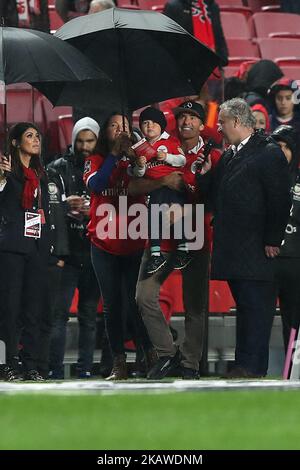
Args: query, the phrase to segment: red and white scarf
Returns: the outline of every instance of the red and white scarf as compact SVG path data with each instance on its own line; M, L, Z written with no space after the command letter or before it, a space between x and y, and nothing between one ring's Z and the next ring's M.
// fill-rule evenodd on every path
M211 19L209 15L208 8L206 0L193 0L192 3L192 11L193 33L195 38L199 40L210 48L215 50L215 40L212 25Z
M28 168L24 166L23 167L24 177L25 181L23 189L22 201L22 205L24 209L32 209L33 205L34 199L36 196L37 192L36 192L39 186L39 179L36 173L32 168Z

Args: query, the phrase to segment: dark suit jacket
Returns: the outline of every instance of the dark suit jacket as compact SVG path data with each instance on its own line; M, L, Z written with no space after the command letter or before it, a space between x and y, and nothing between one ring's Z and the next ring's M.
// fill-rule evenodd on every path
M272 139L262 135L254 134L245 146L234 157L231 149L225 152L216 167L213 180L214 218L214 244L212 260L212 279L224 279L273 280L273 261L265 256L264 247L267 245L280 247L283 238L291 204L288 165L287 161L278 145Z
M49 211L48 190L46 182L41 182L42 204L47 222L42 227L42 235L40 239L29 238L24 236L25 211L21 204L23 189L23 181L13 175L7 176L7 183L4 189L0 194L0 251L5 251L23 254L28 254L37 248L47 257L50 251L49 236ZM35 201L36 210L39 202Z

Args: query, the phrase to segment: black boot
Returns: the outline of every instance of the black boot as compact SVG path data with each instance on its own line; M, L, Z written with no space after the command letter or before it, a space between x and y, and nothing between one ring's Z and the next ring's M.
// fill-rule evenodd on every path
M113 361L113 367L110 376L105 379L108 381L121 380L125 380L128 378L126 360L126 355L124 354L120 354L116 356L115 357Z

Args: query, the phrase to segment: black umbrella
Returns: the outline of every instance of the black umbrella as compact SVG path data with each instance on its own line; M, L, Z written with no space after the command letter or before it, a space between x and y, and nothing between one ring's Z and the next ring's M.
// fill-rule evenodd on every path
M43 83L48 83L50 90L48 95L46 86L43 92L50 100L54 91L58 97L63 92L66 87L71 86L75 82L74 87L79 82L92 79L97 80L98 88L102 84L109 83L109 79L103 72L98 69L79 51L64 41L49 34L43 32L27 29L22 29L10 27L0 27L0 84L4 89L4 97L2 97L2 101L5 107L4 113L5 119L4 127L6 132L6 110L5 85L8 84L27 82L38 88Z
M122 104L122 110L127 109L131 111L152 103L161 101L174 97L191 95L199 92L202 86L217 65L221 65L221 59L211 50L197 40L174 21L164 15L149 11L140 11L112 8L102 12L77 18L63 25L55 34L59 38L66 40L80 50L98 66L107 73L112 80L112 84L105 91L102 102L93 100L98 106L112 110L118 110Z

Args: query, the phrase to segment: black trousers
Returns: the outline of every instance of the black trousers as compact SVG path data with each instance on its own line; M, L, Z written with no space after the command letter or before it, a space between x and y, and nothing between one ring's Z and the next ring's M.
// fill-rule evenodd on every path
M60 289L63 270L63 268L54 264L47 267L47 283L45 286L45 292L43 298L43 305L42 312L40 316L39 336L37 369L42 375L46 377L49 371L49 366L50 346L51 336L54 320L54 315Z
M66 343L67 324L69 317L69 310L71 306L76 287L79 293L78 308L79 335L78 342L78 369L81 371L91 371L93 363L93 357L95 345L97 306L101 295L98 287L98 283L90 259L90 253L87 252L82 265L77 266L66 263L62 269L61 280L54 310L54 315L50 346L50 369L57 374L63 374L63 365Z
M275 275L276 293L279 299L280 310L282 319L283 335L285 350L286 352L288 346L291 327L298 329L300 322L300 288L299 284L300 276L300 258L284 258L279 257L275 259Z
M6 348L6 364L12 367L17 367L18 361L18 344L21 334L23 347L22 354L23 366L25 370L36 369L37 365L40 317L42 309L42 299L47 278L47 258L41 256L37 249L27 255L5 252L0 252L0 336L0 340L4 341Z
M256 375L266 375L268 369L269 343L274 313L275 313L275 292L273 283L266 281L244 280L230 280L228 283L237 306L236 329L236 340L235 363L236 367L243 367L248 371Z
M137 347L141 347L146 350L150 349L152 345L138 309L135 298L136 287L142 253L135 254L128 256L119 256L108 253L92 245L91 250L92 263L96 274L103 297L104 307L104 314L106 329L111 348L114 356L124 353L124 342L125 338L124 329L124 310L122 307L122 293L124 288L127 295L129 320L132 328L133 339Z

